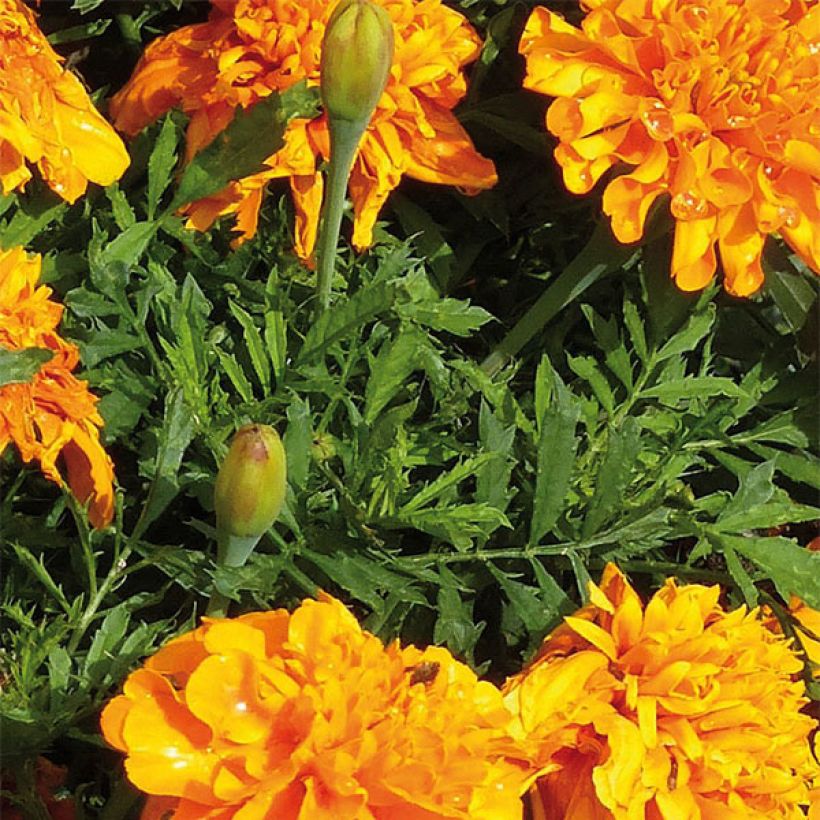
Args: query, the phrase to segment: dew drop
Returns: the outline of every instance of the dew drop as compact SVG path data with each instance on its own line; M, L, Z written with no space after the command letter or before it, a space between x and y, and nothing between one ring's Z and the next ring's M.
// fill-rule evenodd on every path
M63 147L60 152L61 159L64 161L70 160L72 156L70 151L67 147Z
M808 50L811 55L817 55L820 51L820 41L813 41L808 44Z
M672 117L669 111L660 104L656 103L653 107L641 113L641 119L650 137L658 141L665 141L671 139L674 135L674 129Z
M727 125L731 128L744 128L750 126L750 121L748 117L741 115L732 115L727 118Z
M685 191L675 195L672 199L670 205L671 211L674 217L686 221L706 217L709 208L707 201L690 191Z
M800 221L800 215L795 209L787 206L782 206L778 208L778 217L782 220L782 224L786 227L792 229L796 228Z

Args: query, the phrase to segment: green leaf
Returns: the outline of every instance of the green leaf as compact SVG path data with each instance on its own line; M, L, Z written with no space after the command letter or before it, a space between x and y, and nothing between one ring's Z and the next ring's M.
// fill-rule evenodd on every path
M287 409L288 426L284 438L284 443L287 461L287 475L289 484L298 492L304 489L307 481L311 458L311 447L313 439L312 424L312 418L308 402L295 394L290 400Z
M673 379L643 390L640 394L642 398L655 398L666 404L675 405L684 400L695 399L704 399L716 396L723 396L734 398L751 399L750 395L732 380L726 377L708 376L693 376Z
M585 381L589 384L598 401L608 414L612 414L614 407L614 395L607 379L601 371L595 359L590 356L582 356L574 357L568 354L567 359L570 368Z
M709 302L704 311L695 313L688 319L683 328L664 344L656 354L657 362L694 350L697 346L707 335L713 327L716 316L716 306Z
M601 527L623 503L623 495L630 482L640 448L640 426L635 418L627 417L619 430L611 429L606 455L596 477L596 488L583 524L582 537L587 538L598 531Z
M377 283L359 291L349 298L338 302L322 313L318 321L311 325L297 358L297 365L308 362L326 351L331 345L360 328L393 305L396 295L396 286L385 283Z
M479 414L479 435L484 451L493 455L485 465L477 469L476 489L475 496L477 502L485 503L504 511L515 492L509 487L513 464L513 448L516 431L515 425L505 426L490 408L486 401L482 399Z
M461 337L469 336L485 324L493 319L492 315L482 308L477 306L472 306L466 301L448 298L427 302L411 302L397 305L397 313L401 317L439 331L445 331Z
M252 317L235 302L231 300L229 304L230 311L242 326L244 338L254 370L266 394L270 392L271 384L271 370L270 363L260 331L256 326Z
M434 630L433 639L435 643L445 645L453 652L462 657L471 652L485 626L483 622L476 624L472 615L472 607L463 601L458 588L458 580L450 571L441 567L442 584L437 595L437 605L436 609L438 616Z
M488 563L487 568L493 576L508 600L514 613L519 617L533 640L543 636L553 621L556 613L544 606L534 588L511 579L506 574L495 567L492 563Z
M529 544L535 544L554 527L563 509L573 471L578 440L575 435L579 414L579 407L566 387L556 378L555 392L552 404L546 411L542 420L538 445L537 473Z
M179 492L177 476L185 451L193 439L196 426L194 415L184 401L182 388L176 387L167 395L165 405L165 412L155 464L153 481L137 527L140 533L162 513Z
M619 335L617 324L613 318L603 319L594 309L587 305L581 305L582 309L589 323L599 347L604 352L606 364L611 371L631 393L633 384L632 365L627 351Z
M774 461L769 461L755 467L740 479L738 490L719 516L718 520L725 529L726 522L742 516L769 501L776 489L773 485L774 467Z
M633 302L625 300L623 305L624 323L627 329L634 348L639 357L642 361L646 362L648 358L648 349L645 330L643 321L637 308Z
M406 514L419 509L440 497L463 481L474 476L478 470L494 457L492 453L483 453L477 456L468 458L437 478L416 493L412 500L401 508L400 514Z
M264 339L273 368L274 376L278 384L284 379L287 357L287 336L286 323L283 312L276 310L270 310L265 313L264 322L265 320Z
M380 413L406 384L408 377L417 369L421 368L421 349L430 346L427 336L419 330L412 328L403 331L393 340L384 343L371 367L370 377L367 382L365 393L364 420L370 426Z
M148 162L148 182L146 196L146 202L148 218L153 220L161 198L170 183L177 157L176 151L178 138L176 125L170 113L164 119Z
M782 598L788 602L790 595L796 595L812 608L820 610L820 552L812 552L797 545L794 541L780 537L748 537L732 536L722 533L716 533L715 537L723 544L727 544L736 551L753 562L772 580Z
M0 388L6 385L14 383L26 383L31 381L42 365L51 360L55 354L51 350L36 348L28 348L21 350L7 350L0 347Z
M727 541L723 540L720 544L726 563L727 568L733 579L740 589L746 603L751 608L757 606L759 599L758 592L753 581L744 567L738 558L736 553L732 546Z
M225 372L236 390L244 401L249 403L253 401L253 388L236 359L234 355L226 352L217 347L215 351Z
M290 120L296 118L311 119L318 114L319 88L308 88L305 81L301 81L280 94L274 93L247 109L237 108L232 121L212 142L198 153L185 168L178 189L168 210L172 212L186 204L211 195L225 188L230 182L263 171L266 160L283 147L285 130Z
M803 327L810 312L815 304L817 296L815 288L800 274L777 269L770 269L767 265L765 280L765 290L770 294L792 331L797 332Z

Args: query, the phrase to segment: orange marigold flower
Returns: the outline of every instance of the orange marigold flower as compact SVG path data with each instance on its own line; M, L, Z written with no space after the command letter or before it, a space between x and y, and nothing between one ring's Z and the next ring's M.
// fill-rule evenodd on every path
M65 200L73 202L85 192L89 180L107 186L120 177L129 164L129 158L121 139L94 107L79 79L62 65L62 59L53 49L37 26L35 16L22 0L0 0L0 142L0 179L4 194L22 188L31 177L27 163L36 164L49 187Z
M757 610L723 611L718 602L720 588L677 584L670 578L645 606L615 565L606 567L600 587L590 583L590 603L547 638L534 664L508 681L505 691L507 705L520 716L536 764L544 773L531 792L536 817L587 820L631 818L801 818L809 800L809 787L820 770L811 753L810 736L817 722L801 710L805 704L802 663L787 639L766 627Z
M550 10L536 7L528 21L519 47L527 62L526 87L559 98L548 108L547 127L560 140L555 153L569 191L586 194L607 170L619 163L629 171L607 183L602 200L617 239L625 244L640 240L649 208L662 193L671 196L670 209L676 223L671 273L682 290L702 289L713 277L717 263L715 244L719 248L726 290L739 296L754 293L764 280L760 259L766 235L778 232L812 270L820 273L820 6L798 0L664 0L629 2L619 0L586 0L582 4L588 12L579 31Z
M88 391L87 383L71 374L79 362L79 352L76 346L60 338L56 329L62 317L63 307L49 299L52 290L45 286L37 287L41 266L40 256L28 256L21 247L0 252L0 348L12 351L37 348L53 351L53 357L41 366L31 381L0 386L0 454L12 441L17 447L24 462L38 460L44 476L61 486L65 483L56 459L62 456L68 486L81 503L89 502L89 519L93 526L100 528L110 523L113 513L113 464L100 443L99 434L103 422L96 408L97 398Z
M150 44L130 81L111 102L116 126L131 135L177 104L191 117L187 137L188 160L228 124L237 106L246 107L275 91L282 91L304 78L312 85L319 84L320 52L325 26L336 0L212 0L213 9L207 23L188 26ZM372 230L382 205L404 174L423 181L459 186L472 194L497 182L493 163L479 154L451 111L467 91L462 67L477 57L481 41L462 15L434 0L375 0L389 12L395 32L395 53L389 81L361 143L348 186L355 211L353 242L359 250L372 244ZM288 177L296 209L296 252L304 259L310 258L316 238L322 195L320 164L330 156L326 116L293 121L287 130L284 148L267 160L268 170L233 183L220 193L187 206L188 225L204 231L221 215L235 215L239 242L254 235L264 187L271 178Z
M319 601L306 600L292 615L284 610L253 613L233 619L203 619L203 626L172 641L125 681L124 694L110 701L101 717L105 739L128 755L125 764L128 779L150 795L143 817L277 819L474 818L488 820L520 817L528 767L515 759L515 745L509 733L512 718L496 689L440 648L388 647L363 630L340 602L324 594Z

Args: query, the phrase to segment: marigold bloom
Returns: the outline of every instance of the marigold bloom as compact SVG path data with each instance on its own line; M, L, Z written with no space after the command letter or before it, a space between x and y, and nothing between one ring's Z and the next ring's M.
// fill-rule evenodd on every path
M724 611L718 603L720 588L689 585L678 587L672 579L645 606L617 568L609 564L599 587L590 583L590 603L547 638L535 662L506 684L506 703L517 712L528 735L535 764L545 772L531 792L537 818L584 820L632 818L801 818L809 799L809 786L820 771L812 756L809 738L817 722L800 710L807 703L801 678L802 662L783 636L767 628L757 611Z
M100 443L99 434L103 422L96 408L97 398L89 392L86 382L77 379L72 373L79 361L79 352L76 346L60 338L56 329L62 317L63 307L49 299L52 290L45 286L36 287L42 264L39 256L27 256L22 247L0 252L0 348L11 350L38 348L53 351L53 357L41 366L31 381L0 386L0 454L11 441L16 445L24 462L37 460L44 475L62 487L65 481L56 461L62 456L68 486L81 503L90 502L89 519L94 527L103 527L110 523L113 513L113 464Z
M325 27L336 0L212 0L213 8L207 23L185 27L150 44L127 86L111 101L116 126L131 135L176 105L191 116L187 137L188 160L228 124L237 106L247 107L274 91L282 91L304 78L312 85L319 84L320 50ZM495 184L494 164L478 154L452 111L467 91L462 67L477 57L481 41L462 15L434 0L375 0L388 11L394 27L395 49L390 78L359 149L348 186L355 211L353 244L360 249L371 245L373 225L385 200L404 174L419 180L459 186L471 194ZM296 252L304 259L310 258L316 238L322 195L321 163L329 157L327 121L325 115L311 121L295 120L289 125L283 149L268 159L268 170L234 183L220 193L188 206L188 225L204 231L221 215L235 215L239 241L254 235L264 187L271 178L288 177L296 209Z
M800 0L658 0L651 2L585 0L586 15L580 31L546 8L534 9L519 46L527 61L526 87L558 98L547 111L547 127L560 140L555 153L569 191L586 194L613 165L622 164L629 171L607 183L602 202L617 240L627 244L641 239L648 210L659 196L667 193L676 224L671 272L679 288L689 291L703 288L715 274L719 247L726 290L739 296L754 293L762 284L761 254L766 236L778 232L812 270L820 270L820 6Z
M159 817L171 809L173 818L301 818L336 820L375 818L473 818L491 820L521 816L520 793L526 788L527 767L513 759L509 715L499 691L440 648L384 647L376 637L364 631L341 603L324 594L319 601L305 601L292 615L284 610L254 613L231 619L204 619L201 627L170 642L124 683L124 694L109 702L101 717L105 739L128 755L125 765L129 780L151 795L143 817Z
M32 175L26 163L35 163L50 188L67 201L73 202L85 192L89 180L106 186L118 179L129 164L129 158L121 139L97 111L78 78L62 66L62 59L53 49L37 26L35 16L22 0L0 0L0 180L4 193L23 188Z

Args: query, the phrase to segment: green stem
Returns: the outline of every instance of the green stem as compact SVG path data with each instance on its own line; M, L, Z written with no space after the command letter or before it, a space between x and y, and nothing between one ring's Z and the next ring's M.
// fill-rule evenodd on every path
M636 251L635 247L617 244L613 241L610 228L606 221L600 221L588 243L508 333L481 365L483 371L492 378L557 314L602 277L622 267Z
M318 268L317 274L318 312L323 312L329 305L339 236L350 171L362 136L367 126L367 121L359 122L331 119L329 123L330 135L330 161L327 174L327 181L317 244Z
M247 561L262 536L241 537L217 530L217 567L230 567L235 568L242 567ZM205 614L210 617L226 617L230 603L230 599L216 589L213 589Z

